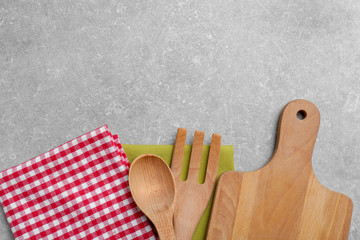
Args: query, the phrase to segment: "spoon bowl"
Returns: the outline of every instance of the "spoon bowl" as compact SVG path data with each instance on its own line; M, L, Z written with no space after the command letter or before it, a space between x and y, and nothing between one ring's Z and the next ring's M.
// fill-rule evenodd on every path
M146 154L138 157L134 160L130 167L129 178L129 185L134 200L140 209L154 224L159 234L160 239L175 239L173 222L175 195L175 181L169 166L158 156L151 154Z

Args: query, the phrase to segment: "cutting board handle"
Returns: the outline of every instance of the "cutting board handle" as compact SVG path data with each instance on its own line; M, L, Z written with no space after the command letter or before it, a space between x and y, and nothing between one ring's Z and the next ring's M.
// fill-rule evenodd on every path
M294 161L311 161L312 154L318 131L320 122L320 115L319 111L315 105L309 101L301 99L297 99L287 104L284 108L280 117L278 128L278 134L276 146L272 159L277 161L287 159L294 159ZM297 158L291 157L294 153L298 153L302 153Z

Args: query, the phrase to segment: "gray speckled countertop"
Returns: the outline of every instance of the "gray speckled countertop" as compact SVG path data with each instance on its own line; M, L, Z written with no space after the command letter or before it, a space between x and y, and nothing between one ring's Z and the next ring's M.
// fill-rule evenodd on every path
M313 156L313 168L320 181L330 189L344 193L352 198L354 207L349 239L360 239L360 65L360 2L347 0L301 1L255 1L251 0L233 1L174 1L170 0L150 1L135 0L99 1L37 1L1 0L0 8L0 171L23 162L66 141L106 123L113 133L118 133L122 142L132 144L173 144L178 126L185 127L189 130L188 143L195 129L207 131L206 142L210 143L210 132L222 133L224 144L233 144L235 148L235 165L237 170L248 171L262 167L271 156L274 147L277 122L281 110L286 103L295 98L304 98L316 103L321 113L321 124ZM0 240L12 239L11 232L2 211L0 217Z

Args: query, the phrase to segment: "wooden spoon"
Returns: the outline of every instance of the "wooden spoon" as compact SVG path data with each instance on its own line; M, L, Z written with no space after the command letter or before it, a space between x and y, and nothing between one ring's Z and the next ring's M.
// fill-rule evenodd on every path
M129 185L134 200L140 209L154 224L161 240L175 240L175 235L173 222L175 195L175 181L169 166L158 156L151 154L145 154L136 158L131 165L129 175Z

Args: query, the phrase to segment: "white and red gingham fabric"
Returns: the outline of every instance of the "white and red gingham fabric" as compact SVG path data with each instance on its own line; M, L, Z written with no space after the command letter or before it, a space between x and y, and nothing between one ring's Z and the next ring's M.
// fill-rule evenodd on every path
M113 136L105 125L17 166L8 169L0 173L0 200L15 239L76 239L155 239L154 231L148 220L137 207L132 199L128 184L129 163L117 135Z

